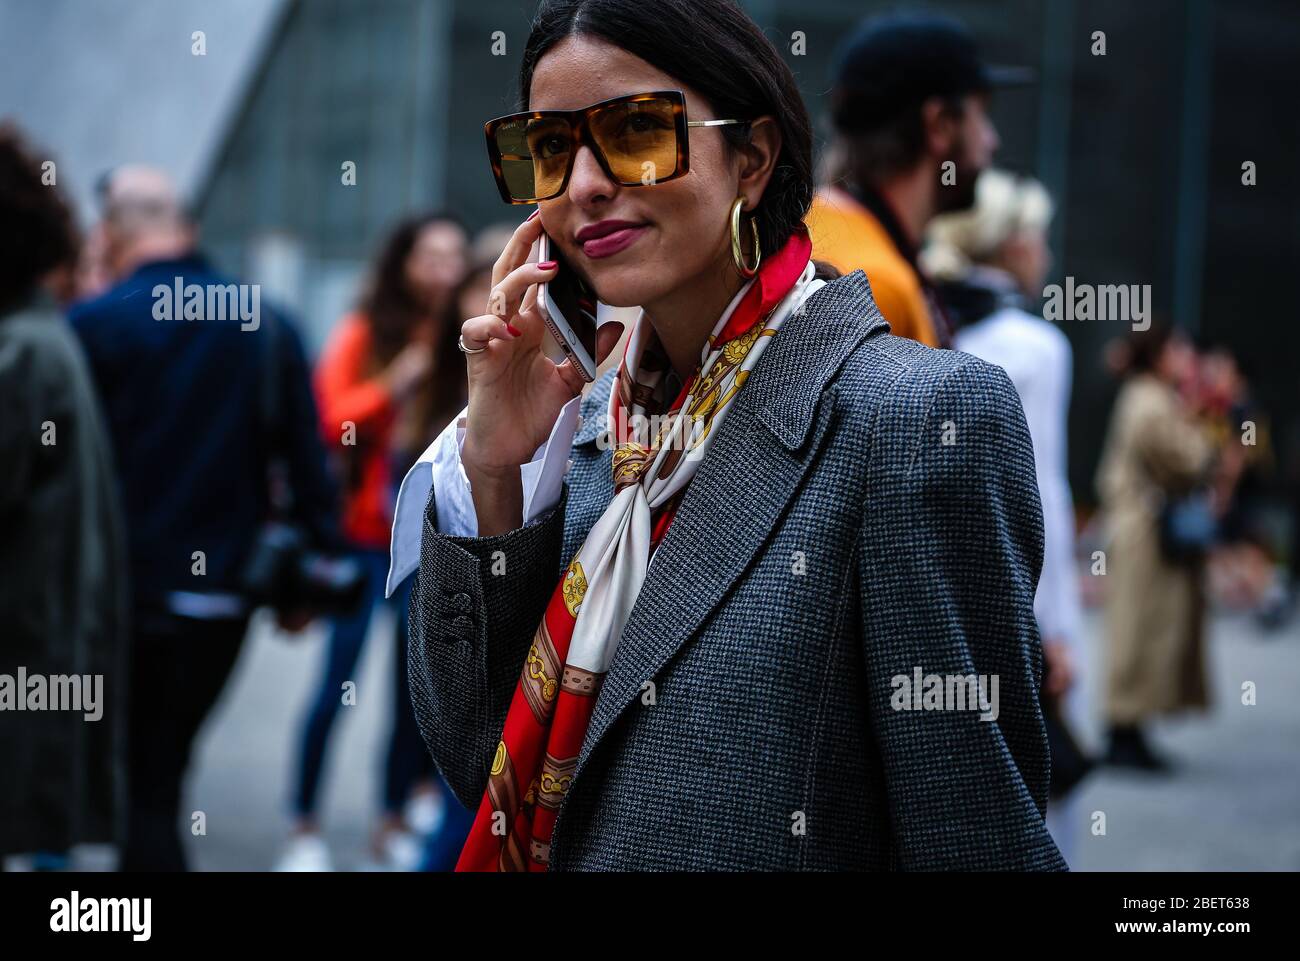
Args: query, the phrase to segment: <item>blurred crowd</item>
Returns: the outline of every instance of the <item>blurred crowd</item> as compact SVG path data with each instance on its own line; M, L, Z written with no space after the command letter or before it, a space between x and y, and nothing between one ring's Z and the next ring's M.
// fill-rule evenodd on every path
M289 825L277 866L285 870L330 870L334 861L320 829L320 787L339 708L355 701L355 671L385 591L393 501L404 472L465 404L463 362L455 346L461 318L482 312L502 232L488 229L472 244L463 223L449 211L420 214L395 225L380 248L353 310L339 319L312 369L292 318L264 303L257 318L212 314L210 294L240 287L200 253L196 228L165 172L138 165L114 169L100 180L98 217L83 237L59 191L42 183L40 162L12 125L0 131L0 174L8 265L0 298L0 385L8 402L2 450L9 472L2 510L23 520L4 537L4 619L18 628L2 665L48 676L104 674L114 701L101 730L70 714L28 715L22 728L6 724L2 750L9 781L0 855L35 855L37 865L56 866L74 843L116 842L125 870L183 870L181 792L196 733L231 676L257 605L273 607L282 630L298 631L322 614L330 623L318 683L302 714L285 799ZM446 790L419 735L406 688L406 583L393 592L393 675L387 697L392 715L368 864L379 870L446 870L453 866L470 819ZM159 289L205 292L193 315L159 316Z
M255 606L271 606L286 631L324 615L330 627L315 692L301 710L293 770L285 772L286 839L277 864L285 870L330 870L335 859L320 829L321 788L331 737L378 607L393 605L391 720L370 848L375 868L443 870L453 865L470 822L433 767L415 724L406 683L406 584L384 601L394 494L407 469L465 406L465 379L456 341L462 320L485 311L495 262L513 225L486 229L475 239L453 212L429 212L396 223L378 249L353 310L339 319L313 367L291 317L264 302L255 327L223 315L159 319L157 288L239 286L202 255L195 226L166 174L140 165L114 169L101 180L97 216L85 235L17 130L0 129L0 392L3 409L0 490L0 621L7 630L1 669L130 678L109 686L123 724L89 731L78 715L46 714L0 728L0 768L12 773L0 798L0 855L41 855L54 866L73 843L119 842L123 869L185 869L180 793L197 731L231 675ZM1071 794L1097 762L1155 772L1170 767L1144 735L1152 718L1207 704L1204 649L1209 602L1251 611L1270 627L1287 622L1296 605L1296 544L1290 547L1290 581L1260 494L1275 467L1267 414L1255 404L1247 370L1225 345L1195 343L1174 324L1159 322L1116 341L1103 360L1119 383L1096 481L1099 514L1081 519L1067 478L1068 416L1075 362L1067 336L1041 314L1053 202L1040 182L993 167L998 140L987 106L998 87L1027 79L983 65L967 32L950 22L919 18L866 26L848 43L831 101L835 132L808 220L816 257L844 272L863 269L895 334L975 354L1004 368L1020 394L1034 444L1045 534L1043 571L1035 604L1045 655L1043 701L1053 753L1053 812L1068 812ZM1070 730L1086 650L1081 609L1105 603L1104 753L1092 758ZM1073 842L1059 822L1056 835L1068 859Z

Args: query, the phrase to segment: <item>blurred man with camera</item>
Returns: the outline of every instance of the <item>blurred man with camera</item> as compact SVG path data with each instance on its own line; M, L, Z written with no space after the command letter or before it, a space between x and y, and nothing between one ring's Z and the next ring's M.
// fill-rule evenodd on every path
M303 566L294 559L300 542L319 546L336 543L336 489L327 471L303 348L293 327L260 303L260 291L219 275L195 249L195 232L169 179L157 169L121 167L101 181L105 257L115 284L102 295L73 307L70 318L88 357L110 427L128 530L134 632L129 747L129 824L122 866L125 870L185 870L178 825L181 785L196 732L220 693L237 659L253 605L268 601L283 610L306 602L285 600ZM269 536L266 522L275 513L285 521Z

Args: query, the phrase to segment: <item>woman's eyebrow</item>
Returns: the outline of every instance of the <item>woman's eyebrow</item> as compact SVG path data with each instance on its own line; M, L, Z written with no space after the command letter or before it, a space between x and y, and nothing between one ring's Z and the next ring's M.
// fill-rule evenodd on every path
M532 133L539 129L550 129L555 121L544 118L531 118L525 122L524 131L525 135Z

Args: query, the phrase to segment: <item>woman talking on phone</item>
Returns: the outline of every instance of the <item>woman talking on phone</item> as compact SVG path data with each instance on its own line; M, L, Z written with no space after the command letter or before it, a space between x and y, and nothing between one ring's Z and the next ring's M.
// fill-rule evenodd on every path
M557 0L541 3L522 57L519 113L486 124L489 160L504 200L539 208L517 228L495 266L488 306L461 326L469 404L406 477L397 509L390 584L419 566L411 603L410 683L426 744L461 802L477 811L459 869L1063 869L1043 822L1049 763L1038 699L1042 660L1032 607L1043 547L1033 456L1018 398L1000 368L890 336L862 273L819 278L803 221L812 193L811 125L790 71L761 31L733 0L660 0L649 17L642 0ZM537 294L568 269L607 306L640 306L618 365L588 387L572 355L559 364L541 349L549 298ZM543 231L557 263L527 262ZM618 338L611 323L591 346L600 361Z

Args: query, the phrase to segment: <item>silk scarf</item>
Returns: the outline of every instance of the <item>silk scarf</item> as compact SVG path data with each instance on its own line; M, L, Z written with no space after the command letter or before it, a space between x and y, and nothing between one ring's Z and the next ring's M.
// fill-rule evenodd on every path
M456 870L546 871L552 830L572 778L600 688L643 583L653 552L669 527L677 505L735 399L782 321L823 282L814 280L809 236L801 227L776 254L763 259L758 272L731 301L704 344L696 373L671 397L678 378L644 310L637 318L625 347L608 410L615 496L591 529L557 585L531 643L490 770L487 787Z

